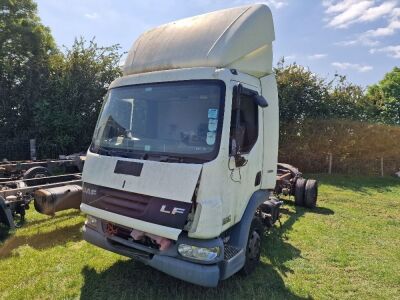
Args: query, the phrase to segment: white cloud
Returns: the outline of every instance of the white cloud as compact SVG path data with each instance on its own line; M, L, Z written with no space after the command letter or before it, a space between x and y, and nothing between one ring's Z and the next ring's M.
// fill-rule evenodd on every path
M288 0L266 0L262 1L252 0L235 0L237 1L233 1L231 5L232 7L234 6L243 5L252 4L256 3L265 4L271 8L280 9L287 6L288 4Z
M99 14L95 12L93 13L88 13L84 14L85 17L89 19L93 19L91 20L97 19L99 18Z
M329 27L340 28L345 28L354 23L371 22L391 14L398 4L396 0L392 0L381 3L374 0L332 0L328 1L323 1L323 5L325 8L325 12L327 15L326 19Z
M360 72L367 72L373 70L373 67L369 65L365 65L355 64L347 62L333 62L331 65L336 68L343 70L354 70Z
M381 5L369 8L360 18L359 21L364 22L373 21L378 19L383 16L390 14L395 7L396 7L397 3L396 1L386 1L388 2L383 2Z
M336 45L343 46L351 46L360 44L366 46L375 47L381 43L377 39L385 37L394 35L400 28L400 7L394 8L395 2L390 1L382 4L382 5L375 7L379 13L373 12L369 14L365 14L360 18L371 20L376 17L380 13L385 12L386 17L387 21L387 25L383 27L379 27L374 29L371 29L360 34L357 38L349 40L336 43ZM382 8L385 4L387 5L384 11ZM386 14L386 12L390 7L390 12Z
M287 1L281 0L266 0L258 3L263 3L267 5L275 8L278 9L282 8L288 5Z
M343 46L345 47L350 46L354 46L360 44L362 45L371 47L379 45L380 43L379 41L371 39L371 38L361 35L359 38L355 39L342 41L334 43L337 46Z
M313 60L317 60L322 59L327 57L327 54L318 53L316 54L310 55L309 54L308 59Z
M387 26L378 28L371 30L368 31L364 33L364 36L369 37L380 37L389 36L395 34L396 31L400 29L400 8L395 8L392 12L388 22Z
M323 6L327 7L326 12L327 13L331 14L334 13L338 13L342 12L346 10L354 4L358 2L358 0L354 0L336 1L330 0L332 1L323 1Z
M288 60L295 60L296 59L296 55L288 55L283 57L285 58L283 59Z
M392 46L388 46L380 48L371 49L370 52L371 54L378 53L385 53L389 56L395 58L400 58L400 45L390 45Z

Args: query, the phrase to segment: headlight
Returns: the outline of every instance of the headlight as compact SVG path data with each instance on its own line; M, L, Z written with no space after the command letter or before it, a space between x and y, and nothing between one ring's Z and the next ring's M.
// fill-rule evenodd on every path
M87 218L85 224L91 227L96 228L97 226L97 220L98 222L97 218L93 217L94 216L87 215Z
M200 260L205 261L211 261L215 259L218 256L220 252L220 247L205 248L193 246L192 245L180 244L178 247L178 252L183 256L188 258Z

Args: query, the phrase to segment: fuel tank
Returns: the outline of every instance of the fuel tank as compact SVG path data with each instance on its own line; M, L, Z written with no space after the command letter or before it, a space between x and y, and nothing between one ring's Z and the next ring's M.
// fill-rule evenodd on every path
M82 187L78 185L68 185L64 186L45 189L40 189L34 192L34 206L36 210L40 213L53 216L56 212L65 210L70 209L79 209L80 205L82 201Z

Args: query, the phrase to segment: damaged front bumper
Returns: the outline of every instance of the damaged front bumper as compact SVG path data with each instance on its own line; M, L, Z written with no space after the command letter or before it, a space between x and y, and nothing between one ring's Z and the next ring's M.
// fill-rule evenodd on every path
M111 236L105 233L100 221L96 226L89 226L86 224L83 229L83 238L90 243L102 248L137 260L158 270L176 278L199 285L209 287L215 287L221 279L225 279L238 271L244 265L245 255L243 249L235 249L223 244L222 239L218 238L207 240L192 239L187 237L186 233L182 232L177 241L168 249L164 251L149 247L136 242L127 240L116 236ZM211 261L198 261L183 257L179 254L177 249L179 244L187 244L199 247L220 247L221 251L218 257Z

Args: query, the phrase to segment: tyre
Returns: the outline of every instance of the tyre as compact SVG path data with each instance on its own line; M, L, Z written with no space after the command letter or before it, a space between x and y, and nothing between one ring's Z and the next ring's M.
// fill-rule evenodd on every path
M36 167L33 167L27 170L24 174L23 179L41 178L44 177L51 176L51 173L47 168L40 166Z
M254 217L250 226L249 235L246 247L246 254L245 263L243 267L240 272L241 274L246 276L251 274L255 269L259 263L260 259L261 252L262 236L263 238L264 227L260 218Z
M318 184L316 180L310 179L308 180L307 180L305 188L305 195L304 202L306 207L309 208L315 208L316 206L317 199L318 193Z
M306 179L302 178L298 178L296 181L295 188L295 205L298 206L303 206L306 204L304 203L305 193Z

